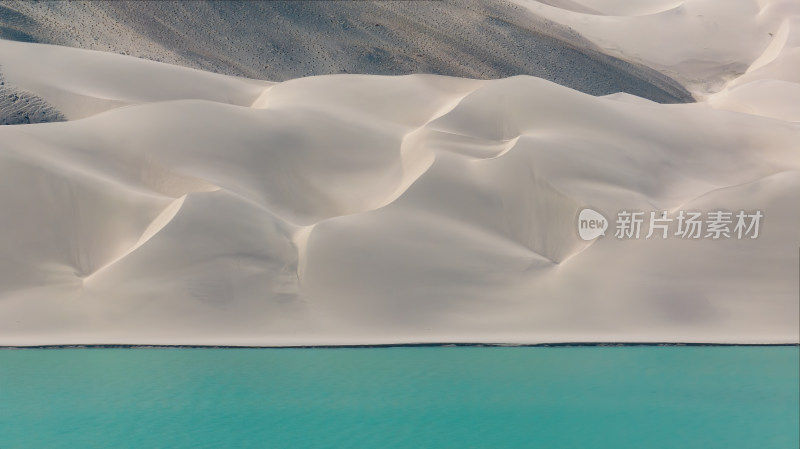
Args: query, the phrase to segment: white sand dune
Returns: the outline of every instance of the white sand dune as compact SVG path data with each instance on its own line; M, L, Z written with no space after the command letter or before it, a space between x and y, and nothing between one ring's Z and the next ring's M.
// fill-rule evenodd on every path
M662 72L682 83L699 99L722 90L728 82L739 77L772 45L781 40L779 34L785 23L800 14L800 3L795 0L661 0L645 1L593 0L512 0L535 14L570 27L611 55L638 62Z
M763 105L733 94L751 83L774 82L793 60L797 46L789 32L747 75L755 78L730 89L730 98L694 104L663 105L623 94L597 98L538 78L524 76L485 81L429 75L400 76L329 75L272 83L212 74L119 55L0 40L0 60L5 78L56 106L70 121L0 128L0 345L128 343L132 344L297 345L475 341L513 343L571 342L575 341L798 343L798 245L800 241L800 125L774 112L784 104L777 85L758 100L775 103L764 116L755 115ZM612 232L590 243L577 238L576 214L587 205L613 218L618 210L760 210L765 215L758 239L615 239ZM735 98L752 109L748 114L723 109Z
M800 66L800 6L797 15L786 18L763 53L749 67L744 74L728 83L724 89L709 98L709 103L715 107L772 117L796 122L800 121L800 70L796 69Z
M121 106L159 101L194 99L249 106L266 88L274 83L237 78L113 54L105 54L100 59L95 52L87 52L72 48L47 45L17 45L13 42L3 41L1 69L7 83L22 89L39 94L69 119L78 119Z

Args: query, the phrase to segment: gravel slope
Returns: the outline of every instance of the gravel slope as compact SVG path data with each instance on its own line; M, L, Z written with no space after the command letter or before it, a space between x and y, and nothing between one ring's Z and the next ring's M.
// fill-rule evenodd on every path
M482 2L456 1L434 2L196 2L30 2L8 1L0 5L0 37L115 52L231 75L278 81L307 76L340 73L391 74L429 73L481 79L501 78L521 74L537 76L583 92L598 95L625 92L662 103L692 102L692 95L673 80L653 70L606 55L569 28L544 19L522 7L498 1Z

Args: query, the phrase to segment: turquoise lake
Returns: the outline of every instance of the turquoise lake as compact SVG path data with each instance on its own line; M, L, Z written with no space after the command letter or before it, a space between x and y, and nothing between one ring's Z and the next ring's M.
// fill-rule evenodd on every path
M738 449L797 449L800 445L800 347L640 347L419 347L327 349L84 349L0 350L0 449L179 448L481 448Z

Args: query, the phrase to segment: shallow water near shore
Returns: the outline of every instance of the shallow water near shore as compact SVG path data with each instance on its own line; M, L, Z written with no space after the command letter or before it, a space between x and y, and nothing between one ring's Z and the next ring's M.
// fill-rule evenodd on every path
M0 351L0 449L53 448L363 448L703 448L797 448L800 444L800 350L797 346L643 347L425 347L314 349L68 349Z

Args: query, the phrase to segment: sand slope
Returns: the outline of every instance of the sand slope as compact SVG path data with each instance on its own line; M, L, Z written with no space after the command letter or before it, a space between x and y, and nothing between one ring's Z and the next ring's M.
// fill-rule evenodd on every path
M538 16L549 19L569 27L610 54L644 64L678 80L700 99L724 89L727 83L738 78L771 47L768 52L775 52L784 40L787 24L800 14L800 4L794 0L656 0L637 2L614 0L512 0Z
M711 104L662 105L626 96L595 97L527 75L487 82L430 75L401 76L333 75L298 79L275 84L213 74L113 54L0 40L0 59L5 77L59 108L71 121L0 127L0 266L0 344L248 344L267 345L463 341L504 342L603 341L798 342L797 270L800 210L800 124L787 120L717 109ZM761 210L765 216L758 239L621 240L609 235L588 243L577 238L576 217L585 205L612 217L620 210Z

